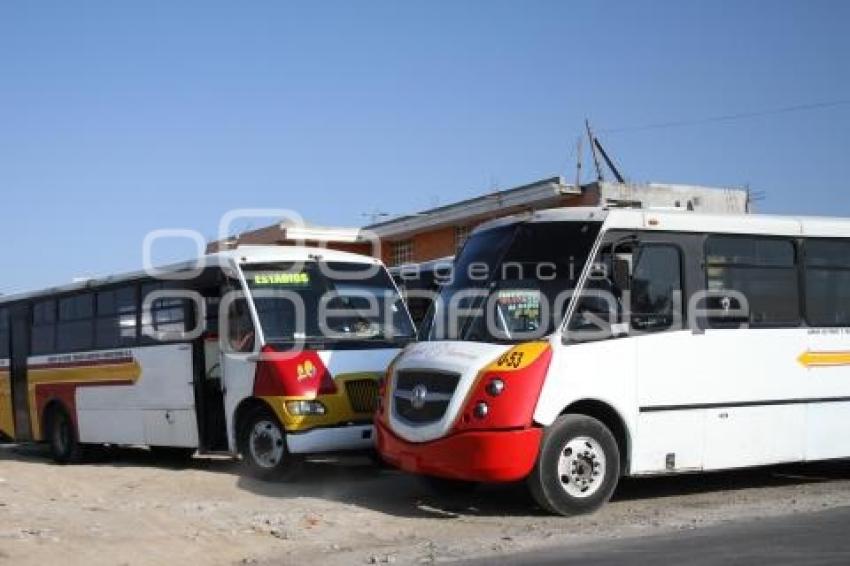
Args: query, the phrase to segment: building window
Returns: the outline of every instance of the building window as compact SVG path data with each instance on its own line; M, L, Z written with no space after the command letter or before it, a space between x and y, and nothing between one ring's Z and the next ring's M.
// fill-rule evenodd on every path
M467 224L462 226L457 226L455 229L455 247L456 253L460 251L469 236L471 229Z
M395 266L413 262L413 244L412 240L403 240L403 241L392 242L392 247L391 264Z

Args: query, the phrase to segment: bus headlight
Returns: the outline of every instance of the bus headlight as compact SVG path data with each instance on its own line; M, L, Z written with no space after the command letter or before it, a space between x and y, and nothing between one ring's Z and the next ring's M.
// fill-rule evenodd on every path
M495 377L488 382L486 386L486 391L490 396L495 397L501 395L505 388L505 383L501 378Z
M326 407L321 402L313 400L299 400L295 401L286 401L286 408L289 413L295 416L317 416L326 414Z

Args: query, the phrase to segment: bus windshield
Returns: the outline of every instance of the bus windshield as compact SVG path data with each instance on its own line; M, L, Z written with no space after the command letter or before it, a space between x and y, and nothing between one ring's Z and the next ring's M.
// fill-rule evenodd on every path
M304 261L297 264L290 262L245 265L243 270L267 343L291 343L296 341L362 343L405 343L414 337L413 327L401 298L384 267L353 263Z
M453 268L451 280L443 286L420 332L422 338L428 340L457 340L504 343L513 343L540 338L552 333L560 323L568 308L571 296L600 230L600 222L527 222L498 227L473 235L463 248Z

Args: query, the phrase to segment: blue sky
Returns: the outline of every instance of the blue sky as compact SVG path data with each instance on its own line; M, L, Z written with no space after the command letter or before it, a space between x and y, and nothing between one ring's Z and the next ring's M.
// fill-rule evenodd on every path
M15 1L0 2L0 236L5 244L0 292L47 286L83 276L138 268L144 234L155 228L190 228L212 237L222 214L237 207L295 208L314 224L360 225L370 211L403 213L560 173L573 177L571 150L587 116L629 179L717 185L745 185L767 192L760 211L850 215L850 105L673 128L607 133L603 130L850 99L850 3L839 0L781 1L562 2L446 1L407 2ZM157 249L163 259L188 254L187 242L173 242L173 247Z

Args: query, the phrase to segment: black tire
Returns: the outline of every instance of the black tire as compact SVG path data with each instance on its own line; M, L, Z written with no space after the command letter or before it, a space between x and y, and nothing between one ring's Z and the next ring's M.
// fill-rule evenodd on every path
M475 491L479 485L477 482L431 476L420 476L420 481L433 493L440 496L454 496L471 493Z
M290 453L287 446L285 430L275 415L268 409L264 407L258 407L251 410L241 422L237 434L237 441L244 468L248 474L257 478L267 480L289 480L294 478L302 468L303 459Z
M566 415L560 417L545 430L535 467L527 479L529 489L536 502L547 511L566 516L593 512L610 500L620 477L620 458L617 442L610 430L600 421L584 415Z
M82 460L83 450L77 438L73 423L65 409L55 405L49 411L45 420L46 428L45 432L53 460L58 464L78 463Z

